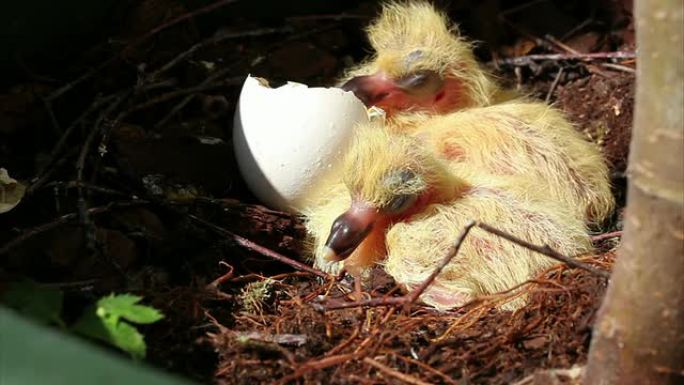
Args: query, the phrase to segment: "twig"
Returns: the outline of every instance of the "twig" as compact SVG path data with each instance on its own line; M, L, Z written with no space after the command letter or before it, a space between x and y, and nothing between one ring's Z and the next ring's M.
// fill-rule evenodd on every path
M137 111L149 108L160 103L170 100L177 97L223 87L240 85L244 81L244 77L232 77L234 78L225 79L219 82L201 85L188 88L171 91L160 95L127 109L122 116L122 119Z
M220 0L213 3L197 9L183 14L169 20L154 28L129 44L122 50L125 52L141 44L160 32L173 26L181 22L212 11L224 6L228 5L237 1L238 0Z
M588 264L580 262L575 259L566 256L558 252L547 245L541 246L535 245L483 223L478 223L476 226L486 231L499 236L510 241L528 249L539 253L564 263L569 266L581 269L605 278L610 278L610 273L603 270L597 269Z
M189 48L179 54L170 61L149 75L146 79L151 80L158 78L160 74L164 73L197 51L207 46L217 44L225 40L246 37L254 37L280 33L286 33L291 31L291 28L287 27L285 28L267 28L247 31L231 32L219 31L211 37L193 45Z
M401 297L388 297L374 298L355 301L341 301L331 300L324 304L325 305L315 303L311 304L313 308L320 311L337 310L349 308L364 307L400 306L407 303L407 299L406 295Z
M233 278L234 274L234 267L231 265L223 261L220 261L219 264L228 268L228 271L207 285L207 287L214 290L218 290L218 287L223 283Z
M214 10L234 2L238 0L221 0L187 13L181 15L165 22L149 31L126 46L122 51L106 60L79 77L56 90L46 97L45 101L49 103L58 98L65 93L71 90L81 83L89 79L106 67L120 59L125 52L143 43L158 33L174 25L197 16Z
M550 87L547 93L545 100L546 103L549 103L554 92L556 88L559 83L564 70L563 67L560 67L555 78Z
M315 370L321 370L333 366L347 362L357 357L357 354L341 354L339 355L326 357L316 361L310 361L303 364L293 373L282 378L279 383L282 384L286 384L302 376L308 372Z
M76 166L76 176L78 199L77 204L80 220L84 227L86 237L89 249L94 247L94 231L89 220L87 206L85 199L83 184L83 173L85 166L85 160L95 137L101 130L102 123L106 118L121 102L131 91L124 91L102 112L96 121L91 131L87 137L81 149Z
M51 123L54 132L58 135L62 134L62 130L53 110L51 101L46 98L41 98L43 103L43 105L47 113Z
M308 30L301 33L292 35L276 44L268 46L264 49L267 52L271 52L277 47L285 42L297 40L313 34L321 33L330 29L334 28L334 26L330 25L326 27ZM188 104L193 100L196 95L194 94L188 95L172 108L169 113L153 126L158 129L158 128L162 127ZM199 87L205 86L225 75L237 65L237 63L233 63L233 65L227 67L216 71L201 83L200 83Z
M20 244L37 235L57 227L79 217L79 212L73 212L75 213L66 214L44 224L31 228L5 244L0 249L0 255L4 254ZM132 200L134 201L112 202L104 206L94 207L88 209L88 215L96 215L107 212L115 208L122 208L146 204L150 202L143 200Z
M341 351L352 343L358 336L360 332L361 328L361 326L357 326L353 331L351 336L350 336L342 342L334 347L330 350L323 355L325 356L332 356L336 354Z
M407 374L402 373L398 371L376 361L369 357L363 358L363 362L377 369L387 375L395 378L406 383L414 385L430 385L430 383L421 380Z
M560 48L564 51L570 54L579 55L583 54L582 53L569 46L561 41L557 39L553 36L549 34L546 34L544 38Z
M407 305L414 303L418 298L436 278L458 253L462 244L470 231L478 223L473 221L467 224L462 231L453 247L441 261L440 263L427 279L425 279L421 285L407 295Z
M496 64L501 65L526 66L532 61L545 60L550 61L573 60L580 60L587 61L605 59L603 60L614 59L631 59L636 58L636 53L628 51L617 51L613 52L601 52L591 53L569 54L534 54L522 56L501 59L497 60Z
M598 242L607 239L614 238L618 238L622 237L623 233L623 231L619 230L615 231L597 235L591 237L592 242Z
M549 0L532 0L511 8L501 12L499 16L505 16L516 13L531 6L538 4L539 3L546 2Z
M159 121L154 125L154 128L158 128L162 127L181 110L197 95L193 93L188 95L184 98L178 103ZM222 69L218 70L212 74L199 84L197 87L202 87L206 86L214 81L227 74L231 69L231 67L227 67Z
M45 98L46 102L49 103L58 98L65 93L76 87L79 84L89 79L99 72L104 68L113 63L119 59L119 55L114 55L97 66L74 80L66 84L53 92Z
M340 14L316 14L310 15L292 16L285 19L287 22L308 21L319 21L330 20L334 21L351 20L369 20L369 15L355 14L342 13Z
M304 271L325 279L329 279L333 278L332 276L298 261L294 260L265 247L259 245L243 237L196 216L192 214L184 213L187 217L207 227L220 234L227 236L240 245L255 252L272 259L286 264L298 270Z
M595 9L592 9L592 15L591 15L586 19L566 33L559 40L563 41L573 36L573 35L581 30L595 21L594 17L596 12Z
M28 188L26 194L28 195L32 194L40 188L43 184L47 182L50 178L60 167L66 163L67 159L77 154L78 152L78 148L72 148L69 152L59 159L57 160L49 167L44 168L43 171L39 172L38 176L34 178L32 184Z
M98 192L104 194L114 195L122 197L129 197L129 194L116 190L108 188L95 185L89 183L74 181L65 182L61 181L49 182L51 183L46 184L46 187L53 187L58 189L62 189L83 188L92 191Z
M408 294L402 297L376 298L347 302L330 301L324 305L318 304L311 304L316 309L322 311L359 307L397 306L402 305L406 307L414 303L433 282L436 278L458 253L463 242L473 227L478 227L485 231L503 238L518 245L564 263L569 266L587 271L598 276L605 278L610 278L610 273L606 271L598 269L586 263L581 262L573 258L565 256L547 245L541 246L535 245L486 224L478 222L471 222L465 226L452 248L428 277L418 287ZM528 283L528 280L512 288L501 293L507 293L518 287Z
M116 95L112 95L102 98L96 98L86 110L71 123L63 133L51 151L45 166L39 171L33 182L28 189L27 194L30 194L37 190L49 178L47 178L52 171L58 164L57 157L66 143L69 137L76 127L92 113L105 103L110 101Z
M637 72L636 71L635 69L624 65L612 63L602 63L601 65L604 67L624 72L633 74Z
M409 357L405 357L401 355L397 354L392 354L397 358L405 362L416 365L433 374L439 377L446 383L453 385L459 385L457 382L447 375L436 369L418 360Z

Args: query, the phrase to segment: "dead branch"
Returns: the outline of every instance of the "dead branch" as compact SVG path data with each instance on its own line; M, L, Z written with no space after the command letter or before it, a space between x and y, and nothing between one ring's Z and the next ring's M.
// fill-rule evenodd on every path
M80 221L84 227L85 235L87 242L88 248L94 248L95 244L95 229L90 220L88 215L87 204L85 198L83 184L83 174L85 166L85 162L92 143L97 134L107 131L103 126L103 123L109 114L113 112L128 95L130 91L124 91L117 96L112 102L100 115L93 126L82 147L76 165L76 176L78 199L77 204ZM116 120L107 125L110 126L117 124Z
M407 305L414 303L418 298L436 278L441 272L452 260L458 253L463 242L473 227L478 223L473 221L466 225L459 236L455 244L428 278L418 287L407 296Z
M620 229L619 231L615 231L594 236L591 237L592 242L597 242L612 238L621 238L623 234L623 233Z
M214 224L192 214L184 213L187 217L220 234L226 236L234 241L238 244L250 250L274 260L284 263L298 270L304 271L325 279L334 279L334 277L310 266L287 257L274 251L253 242L241 236Z
M398 379L403 382L414 385L430 385L430 383L421 380L407 374L402 373L385 365L384 365L369 357L363 358L363 362L392 377Z
M585 61L602 60L625 59L631 59L636 58L635 52L627 51L616 51L614 52L579 53L573 53L539 54L534 54L522 56L500 59L497 60L492 64L497 65L526 66L535 61L559 61L574 60Z
M568 257L558 252L547 245L541 246L535 245L514 236L506 233L489 225L482 223L478 223L477 226L482 229L528 249L539 253L556 260L564 263L569 266L581 269L604 278L610 278L610 273L603 270L597 269L587 264L580 262L573 258Z
M397 306L401 305L408 307L414 303L434 281L441 272L453 259L458 253L463 242L473 227L478 227L487 232L491 233L530 250L534 251L561 262L571 267L578 268L604 278L610 278L610 273L606 271L598 269L588 264L581 262L574 258L568 257L551 248L547 245L541 246L535 245L491 226L483 223L473 221L466 225L452 248L428 277L415 289L407 295L399 297L389 297L373 298L362 300L349 302L339 301L329 301L325 304L312 304L314 308L320 311L335 310L347 308L364 307ZM497 294L504 294L531 282L526 281L513 288Z
M220 31L209 38L193 45L189 48L179 54L167 63L147 76L148 81L153 80L158 78L160 74L166 72L199 50L208 46L214 45L226 40L245 37L254 37L272 34L285 33L292 31L288 26L284 28L267 28L247 31L233 32Z
M79 217L79 212L69 213L44 224L37 226L25 231L20 235L7 243L0 248L0 255L7 253L7 252L31 238L37 235L57 227ZM147 204L151 202L143 200L131 200L133 201L113 202L106 205L87 209L87 215L96 215L104 213L116 208L122 208Z
M397 354L392 354L397 358L407 363L415 365L439 377L446 383L453 385L458 385L458 383L450 377L438 370L429 365L426 364L418 360L409 357L405 357Z

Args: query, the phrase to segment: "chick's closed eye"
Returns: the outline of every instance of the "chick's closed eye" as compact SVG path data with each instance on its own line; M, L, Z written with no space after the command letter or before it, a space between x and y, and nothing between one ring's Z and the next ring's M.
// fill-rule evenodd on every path
M437 72L430 70L419 70L403 76L396 80L395 82L399 88L406 92L415 96L423 96L432 95L440 91L444 84L442 77Z
M469 107L489 105L496 99L507 99L507 95L502 94L493 78L480 67L473 54L471 44L458 33L458 28L450 23L445 14L426 1L411 1L407 2L390 2L385 4L381 15L368 26L368 39L375 53L371 58L346 73L343 88L353 92L368 106L375 105L385 110L390 118L402 113L418 111L430 114L443 114Z
M413 205L418 197L414 194L402 194L396 196L392 198L388 204L382 209L389 214L401 214Z

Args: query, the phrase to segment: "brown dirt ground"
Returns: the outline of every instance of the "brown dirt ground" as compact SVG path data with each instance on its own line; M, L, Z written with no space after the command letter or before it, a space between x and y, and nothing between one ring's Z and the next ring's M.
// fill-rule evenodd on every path
M254 11L249 3L164 30L139 44L129 44L162 22L188 13L185 3L174 0L146 0L128 10L118 35L111 45L99 45L55 69L54 81L29 77L0 91L0 162L16 179L33 180L33 190L16 209L0 218L0 279L26 277L63 287L66 297L64 318L69 321L86 305L109 291L138 293L166 314L164 321L144 327L150 364L209 384L393 384L398 383L509 384L543 368L567 368L585 363L594 318L606 286L605 280L589 273L560 266L543 273L523 288L530 295L529 305L514 313L495 309L502 296L488 298L452 312L438 313L421 305L321 311L320 306L348 291L346 282L327 281L299 272L238 244L227 230L294 259L302 259L304 234L300 218L258 206L235 170L229 124L241 82L246 73L316 84L330 84L341 70L367 53L360 30L374 11L372 4L353 1L284 17L279 9L261 19L241 17ZM625 1L579 1L541 2L536 12L508 14L508 23L480 23L476 20L497 20L510 7L501 1L465 2L449 9L468 34L487 43L477 49L483 60L563 50L539 38L549 34L560 37L575 29L564 42L580 52L629 50L633 40ZM623 196L634 89L633 61L619 63L628 69L605 66L600 62L548 61L521 66L499 65L496 72L505 80L559 105L589 138L600 144L612 168L617 197ZM106 136L96 136L84 165L85 196L88 208L102 208L91 216L95 249L85 248L83 226L78 224L78 197L74 166L90 132L98 122L107 122ZM226 26L239 36L211 42L160 74L154 87L146 76L170 62L179 53ZM118 58L53 102L54 119L46 113L43 98L113 55ZM607 270L613 265L615 239L599 242L596 255L584 257L587 262ZM371 297L398 296L392 281L379 271ZM52 159L49 154L72 121L74 129ZM220 144L207 145L204 136L222 139ZM194 95L187 104L178 104L186 95ZM141 196L145 202L126 203Z

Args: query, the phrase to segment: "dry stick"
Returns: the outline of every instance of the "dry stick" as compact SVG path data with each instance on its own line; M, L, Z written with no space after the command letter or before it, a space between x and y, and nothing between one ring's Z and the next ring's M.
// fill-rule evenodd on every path
M52 187L58 189L64 189L64 190L81 187L88 190L104 194L120 196L121 197L130 197L130 195L120 191L84 182L72 181L67 182L61 181L49 182L51 183L46 184L46 187Z
M623 237L622 236L624 231L618 230L620 231L615 231L594 236L591 237L592 242L598 242L606 239Z
M191 101L192 101L197 94L189 94L173 107L170 112L154 125L155 129L162 127L181 110ZM227 67L222 69L218 70L212 74L199 84L198 87L204 87L223 76L227 74L233 68Z
M393 355L397 358L407 363L416 365L433 374L441 378L445 382L451 385L459 385L457 382L447 375L431 366L424 363L418 360L409 357L405 357L401 355L394 353Z
M361 326L357 326L354 330L351 336L350 336L342 342L334 347L330 350L325 353L324 356L332 356L336 354L341 351L348 346L357 338L360 333Z
M608 59L631 59L636 58L635 52L627 51L616 51L612 52L583 53L575 54L534 54L497 60L496 64L523 66L528 65L530 61L543 60L553 61L570 60L583 60Z
M34 179L35 180L28 189L27 194L30 194L34 192L47 180L46 176L58 165L55 164L58 156L62 150L67 140L76 127L90 115L94 111L105 103L110 101L116 95L113 95L99 99L97 97L86 110L72 122L62 134L60 138L51 151L45 167L42 168Z
M595 21L594 16L595 18L595 11L593 11L592 14L588 18L581 22L566 33L559 40L564 41L568 39L574 35L579 31L591 24L591 23Z
M612 63L602 63L601 65L604 67L616 70L633 74L637 72L636 71L635 69L624 65Z
M157 70L148 75L147 79L156 79L161 74L167 71L197 51L208 46L217 44L225 40L246 37L257 37L271 34L286 33L291 31L291 28L267 28L263 29L237 32L218 32L211 37L193 45L189 48L179 54L166 64L161 67Z
M430 276L423 281L415 290L403 297L379 298L373 298L365 300L350 302L335 302L324 305L314 304L314 308L318 310L334 310L355 307L371 307L397 305L403 305L408 306L414 303L417 299L435 279L452 259L456 256L463 242L470 231L477 223L473 221L467 224L460 235L452 248L433 271Z
M125 47L123 51L124 52L133 48L139 45L160 32L181 22L212 11L224 6L228 5L237 1L238 0L220 0L213 3L190 12L185 13L165 22L151 30Z
M74 80L66 84L60 88L53 92L45 98L46 103L50 103L54 100L58 98L65 93L76 87L79 84L89 79L106 67L117 60L119 59L119 55L114 55Z
M581 54L582 53L578 51L559 40L557 39L553 36L549 34L545 34L544 38L557 46L567 53L577 55Z
M47 113L51 123L53 130L55 134L60 135L62 134L62 130L52 107L52 102L46 99L47 98L42 98L43 105L46 110Z
M15 238L0 247L0 255L4 254L20 244L37 235L57 227L79 217L79 212L73 212L75 213L66 214L55 219L47 223L31 228ZM95 215L107 212L115 208L122 208L146 204L150 202L143 200L131 200L133 201L112 202L104 206L94 207L87 209L89 215Z
M233 78L225 79L215 83L192 87L168 92L155 97L137 105L130 107L123 113L122 118L124 118L135 112L152 107L160 103L162 103L177 97L209 90L217 89L223 87L241 85L244 81L244 77L235 77Z
M186 20L202 14L207 13L221 7L237 1L238 0L221 0L216 2L179 16L163 23L135 40L124 48L120 53L113 56L101 63L97 66L76 79L70 82L53 92L45 99L48 103L58 98L75 87L79 84L89 79L106 67L118 60L123 53L143 43L158 33L174 25Z
M582 53L578 51L552 36L547 34L544 38L559 47L566 52L570 54L577 55L581 55ZM634 69L623 65L610 63L600 63L600 66L624 72L635 73ZM592 66L587 66L590 71Z
M40 188L43 184L47 182L50 178L60 167L66 163L67 159L74 155L78 154L78 148L72 148L69 152L59 159L55 161L52 165L43 169L43 171L39 172L37 176L33 178L34 182L28 187L26 194L28 195L32 194Z
M256 252L271 259L284 263L298 270L304 271L325 279L332 279L333 277L317 269L315 269L305 264L287 257L265 247L259 245L243 237L196 216L195 215L186 213L185 215L191 219L223 235L227 236L243 247Z
M477 222L473 221L465 226L455 244L447 255L442 260L436 269L431 274L420 286L407 295L407 305L414 303L417 299L436 278L458 253L466 237L473 227L477 225Z
M400 372L396 370L382 364L368 357L363 358L363 362L390 376L395 378L406 383L414 385L430 385L430 383L421 380L409 375Z
M341 354L339 355L331 356L315 361L310 361L303 364L292 374L282 377L279 383L282 384L286 384L296 379L313 370L321 370L336 365L347 362L357 357L357 354Z
M566 256L558 252L547 245L541 246L535 245L483 223L478 223L477 226L486 231L499 236L510 241L528 249L539 253L564 263L569 266L581 269L605 278L610 278L610 273L606 271L595 268L588 264L580 262L575 259Z
M85 200L83 184L83 173L85 166L85 160L95 137L101 130L102 123L109 113L116 109L121 102L128 95L129 91L125 91L118 96L100 115L93 126L82 147L76 166L76 177L78 198L77 203L80 221L85 227L86 233L86 237L89 247L94 246L94 229L91 228L91 224L88 217L87 205Z
M154 125L154 128L158 128L162 127L179 112L189 103L193 100L196 95L191 93L184 98L170 110L170 112ZM297 40L307 36L329 30L333 28L333 26L327 26L327 27L309 30L299 34L293 35L286 39L280 42L280 44L289 41ZM231 71L236 64L234 63L233 65L222 69L215 72L201 83L200 83L199 87L205 86L210 83ZM279 44L266 47L266 51L270 52L279 45Z
M324 304L311 303L311 306L316 310L321 311L336 310L348 308L365 307L397 306L406 304L407 300L406 296L400 297L392 297L386 298L384 297L367 299L356 301L341 301L331 300Z
M546 2L549 0L532 0L511 8L501 12L500 15L501 17L516 13L533 5L544 2Z
M398 306L403 305L406 307L414 303L418 298L436 278L457 254L463 242L470 231L474 227L478 227L483 230L503 238L518 245L564 263L569 266L581 269L604 278L610 278L610 273L561 254L547 245L541 246L535 245L483 223L473 221L466 225L453 247L427 279L422 282L420 286L407 295L402 297L382 298L373 298L365 300L350 302L334 302L323 305L317 304L313 304L314 308L322 311L358 307Z
M547 93L545 100L546 103L549 103L553 94L559 83L562 75L564 71L563 67L560 67L555 78L550 87Z

